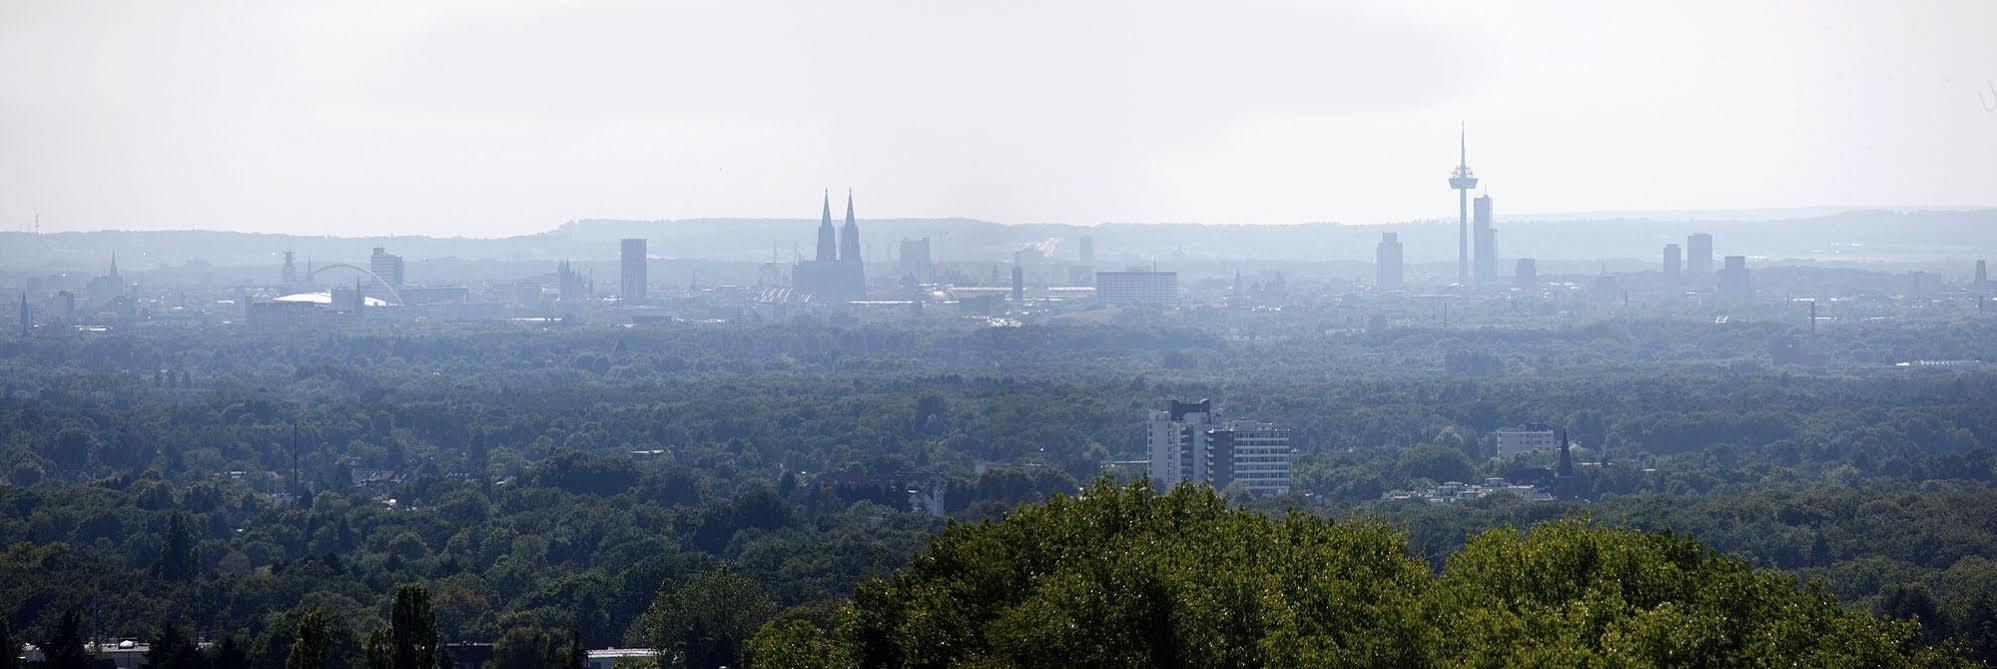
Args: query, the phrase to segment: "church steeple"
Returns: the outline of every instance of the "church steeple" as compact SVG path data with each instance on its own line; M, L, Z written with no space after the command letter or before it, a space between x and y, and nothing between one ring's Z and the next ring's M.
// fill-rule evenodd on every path
M829 203L829 189L825 194L821 224L818 230L818 238L815 260L820 261L832 261L837 259L837 245Z
M851 189L849 189L848 199L843 227L841 231L840 250L839 260L849 262L861 262L859 232L855 219Z

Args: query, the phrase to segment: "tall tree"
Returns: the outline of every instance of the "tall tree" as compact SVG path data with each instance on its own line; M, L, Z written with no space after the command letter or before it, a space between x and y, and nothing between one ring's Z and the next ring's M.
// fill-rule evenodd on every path
M1997 666L1997 597L1988 592L1977 595L1958 627L1958 631L1965 639L1967 650L1971 657L1984 663L1989 666Z
M389 627L370 634L366 651L368 664L373 669L448 669L449 660L439 641L435 613L426 588L417 583L398 587L391 611Z
M198 570L198 564L194 555L194 540L183 513L174 513L170 517L161 556L155 566L155 575L166 580L177 581L186 580L195 576Z
M239 636L233 634L224 638L220 643L215 646L213 655L209 662L209 666L213 669L250 669L251 665L247 647Z
M354 633L343 617L325 609L314 607L305 610L297 616L296 633L284 660L284 669L349 669L354 653Z
M643 616L649 642L668 659L681 657L684 665L698 669L726 666L740 666L744 647L759 627L775 613L774 606L754 581L724 569L706 573L682 585L669 584L661 590L651 607Z
M21 644L13 638L9 624L7 610L0 607L0 669L18 669Z
M1931 643L1939 642L1948 636L1947 621L1943 618L1939 606L1922 583L1909 583L1887 587L1883 593L1879 608L1881 613L1891 618L1918 622L1922 627L1924 639Z
M149 646L145 656L147 666L151 669L204 669L207 665L206 661L190 638L176 625L169 621L161 624L159 629L153 638L149 640Z
M92 664L91 659L85 648L81 614L71 609L62 615L54 635L40 645L45 657L41 666L45 669L88 669Z

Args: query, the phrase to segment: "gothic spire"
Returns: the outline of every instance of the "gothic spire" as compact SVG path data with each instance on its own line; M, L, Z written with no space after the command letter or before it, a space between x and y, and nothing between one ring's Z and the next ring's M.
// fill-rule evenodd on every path
M851 189L849 188L848 199L844 223L841 232L840 253L839 260L853 262L861 262L859 232L855 218Z
M837 259L837 247L829 203L829 188L825 193L821 224L818 230L818 239L815 260L820 261L831 261Z

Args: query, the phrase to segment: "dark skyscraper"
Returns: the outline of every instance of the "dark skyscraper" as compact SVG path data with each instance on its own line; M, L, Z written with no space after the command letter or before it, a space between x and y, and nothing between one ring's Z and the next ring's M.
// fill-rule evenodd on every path
M843 226L840 231L839 260L852 263L862 263L860 236L854 214L854 208L851 191L849 189L848 199Z
M1522 258L1517 260L1514 272L1514 280L1515 286L1522 290L1532 290L1537 288L1536 265L1535 259L1529 258Z
M1717 289L1717 295L1722 301L1735 302L1744 302L1752 299L1753 295L1749 272L1744 256L1726 256L1724 260L1724 266L1720 272Z
M21 338L25 339L29 336L32 324L32 318L29 306L26 292L20 293L19 312L19 320L20 334Z
M1403 249L1397 233L1386 232L1376 247L1376 287L1382 290L1394 290L1403 287Z
M1473 209L1474 241L1473 276L1475 284L1479 286L1487 286L1495 282L1495 231L1492 226L1493 208L1492 199L1486 194L1475 199Z
M1681 247L1677 244L1668 244L1663 247L1662 258L1662 272L1667 282L1675 283L1681 278Z
M1459 192L1459 261L1458 284L1466 286L1471 282L1470 266L1471 262L1468 199L1467 192L1475 188L1478 181L1467 164L1467 138L1464 133L1464 129L1460 127L1460 160L1449 181L1451 188Z
M1974 285L1979 288L1987 287L1989 283L1986 260L1980 259L1975 262L1974 281Z
M293 251L288 250L283 253L283 263L281 273L282 284L288 287L297 283L296 269Z
M898 266L903 278L911 278L917 282L927 282L932 279L933 269L930 238L926 237L918 239L904 239L899 243Z
M1011 294L1012 300L1016 303L1023 302L1024 298L1024 275L1023 268L1016 264L1011 269Z
M1702 276L1713 272L1713 236L1706 233L1695 233L1688 237L1686 249L1687 254L1686 271L1694 276Z
M647 243L645 239L622 239L620 246L621 255L620 272L620 297L624 303L641 303L645 301L647 290Z
M815 260L821 262L829 262L837 260L838 246L836 239L836 232L832 222L832 217L829 204L829 190L826 190L824 198L821 223L817 232L817 243Z
M401 288L405 283L405 262L401 256L387 253L383 247L376 247L372 249L369 268L372 272L392 288Z

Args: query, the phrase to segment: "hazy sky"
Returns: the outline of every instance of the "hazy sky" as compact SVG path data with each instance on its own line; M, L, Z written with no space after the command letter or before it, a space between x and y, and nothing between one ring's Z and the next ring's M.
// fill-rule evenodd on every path
M574 218L815 217L821 188L856 188L861 217L966 216L1006 222L1389 222L1455 215L1445 178L1455 162L1456 121L1469 121L1471 163L1506 212L1866 205L1997 205L1997 77L1997 2L1836 1L1347 3L1262 0L1215 2L705 0L681 2L367 2L0 0L0 229L24 229L38 211L45 230L202 227L275 232L494 236L536 232Z

